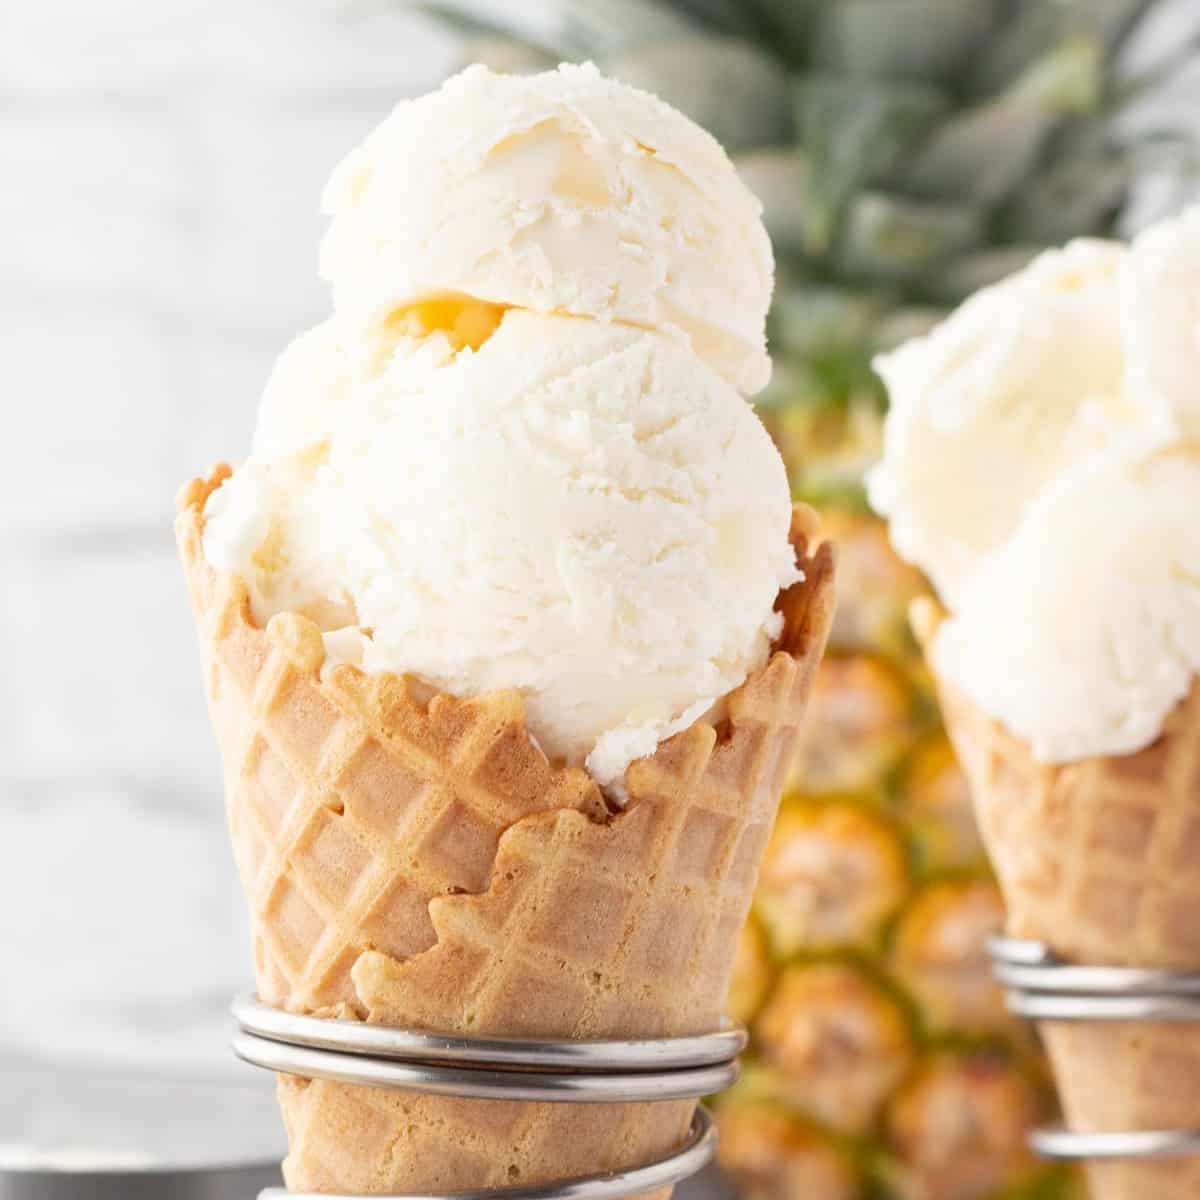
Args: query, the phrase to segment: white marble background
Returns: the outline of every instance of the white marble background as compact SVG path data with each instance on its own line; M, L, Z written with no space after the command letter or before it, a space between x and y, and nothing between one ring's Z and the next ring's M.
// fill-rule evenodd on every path
M174 489L219 456L239 455L248 445L256 400L273 358L289 337L321 316L327 301L315 274L319 188L333 163L402 96L433 85L454 60L451 40L388 0L6 0L0 20L0 584L0 1054L152 1061L224 1071L225 999L249 979L241 909L225 842L218 770L204 712L192 633L170 535ZM1182 114L1200 109L1195 74L1179 94ZM1200 0L1181 0L1179 17L1200 13Z

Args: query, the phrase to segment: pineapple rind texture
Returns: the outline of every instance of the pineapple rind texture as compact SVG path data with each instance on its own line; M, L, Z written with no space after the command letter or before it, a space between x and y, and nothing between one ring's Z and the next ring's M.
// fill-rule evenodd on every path
M740 933L733 969L733 977L725 1008L729 1018L748 1028L757 1015L771 987L775 971L767 937L759 920L752 914Z
M945 732L938 728L914 744L897 779L897 804L909 832L911 846L921 872L986 872L988 862L972 809L968 786Z
M1004 1053L985 1049L936 1049L927 1054L889 1104L884 1123L884 1142L891 1155L892 1182L899 1200L983 1200L1038 1175L1026 1146L1026 1129L1044 1115L1045 1096L1025 1070Z
M915 735L922 731L922 705L900 663L884 655L868 652L845 653L836 648L824 661L814 686L792 777L793 786L815 794L867 792L887 784L902 763Z
M905 1002L886 982L876 978L860 963L832 960L793 964L784 969L753 1030L763 1070L758 1077L761 1090L802 1110L826 1126L855 1135L863 1135L877 1124L889 1097L908 1075L917 1055L915 1022Z
M1019 1030L1005 1005L1003 991L994 978L986 948L986 939L1003 931L1004 912L999 890L993 881L985 877L938 878L918 888L894 926L886 961L893 977L909 993L930 1033L1015 1036Z
M738 1180L741 1200L857 1200L862 1191L863 1172L854 1152L798 1112L776 1101L735 1094L722 1108L720 1153L723 1167Z
M819 799L791 796L781 812L764 857L755 904L757 916L778 959L844 947L878 950L886 924L905 901L910 889L909 855L900 829L879 803L854 797Z

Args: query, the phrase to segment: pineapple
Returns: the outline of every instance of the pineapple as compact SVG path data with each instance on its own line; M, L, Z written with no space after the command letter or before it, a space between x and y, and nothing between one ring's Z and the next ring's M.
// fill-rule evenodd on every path
M924 868L932 870L951 870L982 867L985 862L985 852L973 815L968 788L948 738L943 730L937 728L912 747L897 783L898 803L902 806L911 836L913 848Z
M985 947L987 938L1003 931L1004 913L1000 892L993 881L984 877L936 880L919 887L892 930L887 960L893 978L899 982L919 1007L926 1027L933 1033L1008 1034L1015 1032L1000 988L995 981Z
M757 915L778 960L786 960L800 953L847 947L871 949L877 946L885 924L903 904L911 887L907 849L901 832L877 803L853 797L814 800L792 795L783 806L764 858L756 900Z
M929 680L907 626L907 609L925 583L891 551L884 526L867 511L860 481L879 453L886 396L870 365L874 354L927 330L966 294L1017 269L1047 244L1113 230L1135 174L1153 151L1155 172L1185 179L1194 156L1156 131L1112 121L1125 103L1152 90L1187 52L1132 73L1125 50L1157 0L427 0L423 5L463 29L462 58L507 70L540 70L560 59L592 59L609 73L661 95L720 137L762 204L779 266L769 325L775 375L755 403L786 459L795 495L821 507L825 527L840 546L840 606L829 655L813 697L797 769L766 856L754 913L741 941L729 1009L753 1035L745 1077L719 1104L722 1164L745 1200L880 1200L1055 1200L1072 1193L1073 1177L1030 1161L1023 1144L1029 1126L1049 1115L1047 1082L1033 1040L1009 1018L988 970L983 941L1003 920L963 780L939 721Z
M1026 1128L1046 1115L1042 1097L1025 1070L1001 1051L986 1047L965 1049L936 1049L925 1056L889 1103L884 1122L884 1142L892 1156L891 1187L901 1200L984 1200L1021 1181L1035 1170L1025 1145Z
M747 1099L727 1106L722 1118L723 1136L727 1139L726 1167L738 1177L742 1200L855 1200L862 1192L862 1175L853 1159L835 1140L806 1120L803 1116L776 1101Z
M888 986L855 961L796 962L783 969L753 1028L762 1069L755 1077L753 1091L775 1096L831 1128L861 1135L875 1126L887 1101L908 1075L916 1057L916 1040L907 1004Z
M814 793L865 791L886 784L901 763L921 724L919 700L899 663L885 655L864 651L847 653L835 646L826 656L812 692L793 775L793 784ZM846 603L853 609L853 596Z

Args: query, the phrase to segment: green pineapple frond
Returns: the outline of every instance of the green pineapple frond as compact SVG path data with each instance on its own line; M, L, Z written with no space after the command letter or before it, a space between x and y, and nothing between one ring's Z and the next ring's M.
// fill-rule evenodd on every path
M652 91L711 131L731 154L753 146L783 144L791 140L793 131L792 93L790 77L783 63L759 46L742 38L696 33L683 37L645 43L631 48L604 61L607 72L636 87ZM690 64L686 72L675 69L681 61Z

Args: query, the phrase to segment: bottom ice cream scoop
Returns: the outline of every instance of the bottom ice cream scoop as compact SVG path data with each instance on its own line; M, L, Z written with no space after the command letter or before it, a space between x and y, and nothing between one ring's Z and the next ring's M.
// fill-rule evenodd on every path
M782 461L748 403L676 336L619 325L448 300L437 311L407 314L389 344L363 345L334 321L305 336L284 356L265 399L253 457L208 501L204 547L209 560L247 580L257 621L287 609L312 615L326 631L329 655L378 671L412 673L439 689L465 696L511 687L525 694L530 729L549 756L586 765L597 780L618 790L626 766L687 725L763 663L780 624L775 598L798 577L789 537L790 497Z

